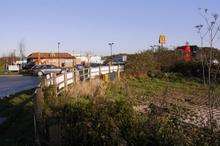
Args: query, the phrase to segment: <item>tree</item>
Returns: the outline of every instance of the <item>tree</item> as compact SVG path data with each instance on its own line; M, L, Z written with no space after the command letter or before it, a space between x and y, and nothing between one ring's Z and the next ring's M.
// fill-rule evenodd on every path
M23 38L19 43L18 45L19 45L20 60L23 61L25 57L25 49L26 45L25 47L25 42Z
M213 54L213 49L214 51L213 43L217 36L220 31L220 24L216 21L218 21L219 15L215 13L210 13L208 9L203 9L199 8L200 15L201 15L205 22L205 26L207 27L207 32L209 35L209 43L210 47L209 51L209 55L206 61L208 69L208 91L209 109L209 115L210 123L209 121L211 131L215 132L214 131L213 122L213 108L215 101L213 91L214 93L214 86L213 81L214 83L214 77L213 79L211 75L213 68L213 59L214 61ZM200 28L200 30L202 29L198 26L197 28ZM201 26L203 26L202 24Z

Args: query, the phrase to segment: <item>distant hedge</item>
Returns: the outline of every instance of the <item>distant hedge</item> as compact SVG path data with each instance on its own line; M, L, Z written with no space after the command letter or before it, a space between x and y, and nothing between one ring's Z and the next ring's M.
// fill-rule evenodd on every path
M171 50L163 49L159 49L155 51L155 52L151 50L144 51L134 54L128 56L128 60L125 66L126 69L125 70L127 74L135 76L146 75L148 75L152 73L157 73L162 72L168 70L170 66L174 65L177 61L178 60L178 56L177 52Z
M178 62L169 68L169 72L179 73L186 77L195 77L201 79L203 78L203 67L202 62L198 61L194 61L190 62ZM212 80L216 82L220 82L220 66L218 65L212 65L211 72L211 76ZM205 76L207 79L208 75L208 69L207 65L204 65L204 70Z
M156 61L154 57L154 53L151 51L144 51L142 52L141 52L134 54L128 56L128 60L125 66L125 70L126 74L134 76L140 76L147 75L149 71L158 70L160 70L159 65Z

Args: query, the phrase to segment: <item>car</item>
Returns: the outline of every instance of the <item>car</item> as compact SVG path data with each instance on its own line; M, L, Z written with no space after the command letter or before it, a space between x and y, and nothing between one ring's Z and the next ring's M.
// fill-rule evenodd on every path
M36 75L41 76L46 75L51 73L55 73L59 74L62 73L63 69L53 65L36 65L32 67L31 70L33 75Z
M22 65L22 69L25 70L29 70L34 66L36 65L35 62L29 62L29 63Z

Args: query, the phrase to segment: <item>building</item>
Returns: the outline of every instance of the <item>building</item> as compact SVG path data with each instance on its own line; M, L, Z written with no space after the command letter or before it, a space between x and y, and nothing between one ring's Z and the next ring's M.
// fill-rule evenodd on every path
M103 64L104 61L102 60L101 56L91 56L90 59L89 63L90 62L92 64Z
M36 64L45 64L58 66L63 67L73 67L75 64L75 60L76 58L70 54L68 53L43 53L38 52L30 54L27 58L27 62L29 63L30 62L34 62Z
M125 54L120 54L113 56L113 62L117 64L124 64L127 60L127 55Z
M105 59L104 64L113 64L117 65L124 64L127 62L127 54L116 54L118 55L108 56L103 57L103 59L104 61Z
M184 46L177 47L177 51L181 52L180 53L180 57L179 59L184 61L187 62L191 61L196 55L197 51L198 53L199 48L196 46L190 46L188 43Z
M94 55L96 56L89 55L86 55L74 54L75 58L76 56L76 62L75 60L77 66L78 65L82 65L97 64L102 64L103 62L102 58L101 57L101 56Z

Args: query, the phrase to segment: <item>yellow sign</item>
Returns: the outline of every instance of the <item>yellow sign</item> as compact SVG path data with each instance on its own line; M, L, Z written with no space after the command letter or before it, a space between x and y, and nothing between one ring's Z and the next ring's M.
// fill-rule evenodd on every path
M166 36L164 35L160 35L159 39L159 43L162 45L166 43L167 39L166 41Z

